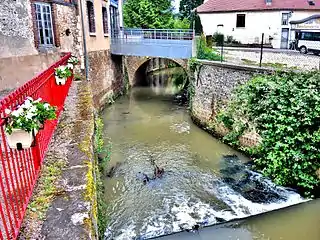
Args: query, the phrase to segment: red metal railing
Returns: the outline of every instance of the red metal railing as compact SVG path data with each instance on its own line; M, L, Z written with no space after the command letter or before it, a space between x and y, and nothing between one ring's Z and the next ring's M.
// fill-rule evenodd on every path
M59 86L55 83L54 70L58 66L66 64L71 55L69 52L61 59L46 70L22 86L0 101L0 240L5 239L16 239L29 201L40 170L41 165L53 134L59 120L46 121L43 130L40 130L36 137L34 146L28 149L20 150L10 149L7 143L5 133L5 126L6 122L3 118L5 117L5 109L15 109L16 106L22 104L28 95L34 99L41 98L52 105L57 107L58 118L61 112L72 81L72 77L67 81L66 85Z

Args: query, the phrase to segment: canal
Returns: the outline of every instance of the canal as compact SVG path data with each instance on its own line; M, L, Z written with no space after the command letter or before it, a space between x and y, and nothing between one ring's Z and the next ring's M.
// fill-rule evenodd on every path
M170 89L170 84L155 84L148 87L136 87L127 95L120 98L103 112L105 144L111 145L112 151L111 158L104 177L105 195L105 201L108 207L108 224L106 228L105 239L145 239L203 227L250 216L296 204L304 201L300 195L289 189L277 186L257 173L251 171L249 159L211 136L192 123L186 106L178 104L174 95L178 91ZM301 239L302 238L281 238L286 232L291 231L289 225L281 227L282 220L288 222L293 221L295 217L308 219L309 214L312 220L306 221L307 227L313 230L307 240L319 240L319 220L320 206L318 201L308 212L292 210L291 215L285 211L273 221L271 217L261 217L255 222L238 223L237 228L233 226L229 227L230 232L220 233L235 237L239 234L238 238L219 237L214 239ZM181 238L170 236L165 239L185 239L193 234L189 233ZM218 230L206 228L202 230L213 234ZM317 215L313 215L315 210L319 211ZM163 170L159 175L157 169ZM200 239L213 239L209 237Z

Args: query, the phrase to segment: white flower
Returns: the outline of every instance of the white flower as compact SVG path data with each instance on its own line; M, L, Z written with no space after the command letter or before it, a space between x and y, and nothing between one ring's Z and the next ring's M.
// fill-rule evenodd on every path
M21 107L19 108L18 109L13 111L11 114L11 115L15 117L19 117L23 112L23 109Z
M73 69L74 68L73 64L69 63L68 62L67 66L69 69Z
M31 100L27 99L28 100L25 100L24 104L21 105L21 108L27 108L27 109L33 106Z
M39 103L41 100L42 102L42 98L38 98L38 99L33 102L35 103Z
M9 115L11 112L11 110L9 109L5 109L5 114Z
M34 98L30 97L25 98L31 101L33 101L33 99Z
M33 105L29 110L31 113L35 113L37 111L37 107Z
M31 117L35 117L33 116L37 115L32 112L27 112L26 117L26 118L30 120L31 119L33 118Z
M47 111L48 110L50 106L47 102L46 104L45 102L44 107Z

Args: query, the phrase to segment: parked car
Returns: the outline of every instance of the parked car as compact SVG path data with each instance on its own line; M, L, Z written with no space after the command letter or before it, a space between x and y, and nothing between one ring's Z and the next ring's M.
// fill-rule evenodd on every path
M297 44L297 51L298 49L301 53L306 54L309 52L311 52L317 55L319 55L320 53L320 32L304 31L299 31L296 36Z

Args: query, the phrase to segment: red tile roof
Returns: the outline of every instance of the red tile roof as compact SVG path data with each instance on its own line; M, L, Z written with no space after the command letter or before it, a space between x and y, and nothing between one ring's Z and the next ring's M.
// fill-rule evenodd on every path
M307 0L272 0L271 5L267 5L265 0L209 0L198 7L197 10L198 13L224 12L241 11L250 11L273 10L320 10L319 0L313 0L316 6L310 6Z

